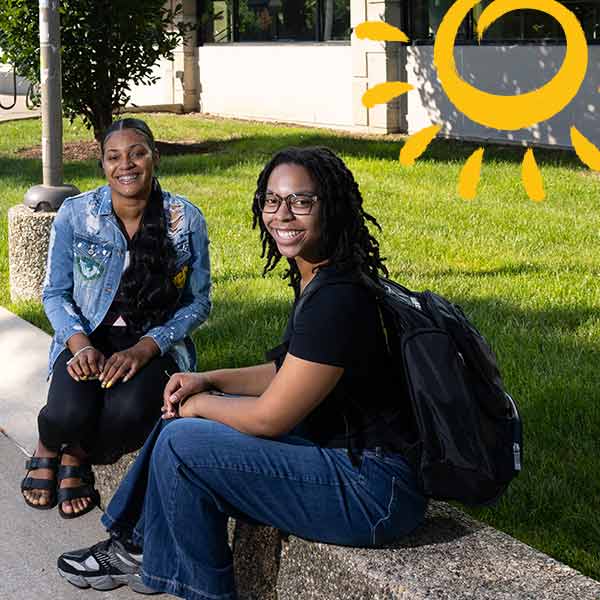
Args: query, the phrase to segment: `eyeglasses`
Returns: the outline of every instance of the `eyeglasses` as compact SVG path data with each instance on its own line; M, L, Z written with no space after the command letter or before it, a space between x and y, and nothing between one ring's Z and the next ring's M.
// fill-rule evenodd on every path
M265 194L260 203L262 211L266 213L276 213L284 201L288 209L293 215L307 215L311 213L313 205L319 198L313 194L298 193L298 194L293 193L284 198L275 193L270 192Z

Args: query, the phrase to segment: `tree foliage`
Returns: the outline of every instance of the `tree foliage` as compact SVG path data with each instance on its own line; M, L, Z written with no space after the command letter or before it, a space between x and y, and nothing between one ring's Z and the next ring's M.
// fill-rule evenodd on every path
M62 93L64 114L72 120L79 114L88 128L93 128L97 140L112 121L112 114L128 104L132 85L151 85L161 77L152 69L161 58L172 59L174 50L192 27L179 19L182 11L181 4L172 9L166 8L164 0L93 0L60 0L62 59ZM0 61L13 64L19 74L34 83L39 83L40 74L39 21L39 0L0 0Z

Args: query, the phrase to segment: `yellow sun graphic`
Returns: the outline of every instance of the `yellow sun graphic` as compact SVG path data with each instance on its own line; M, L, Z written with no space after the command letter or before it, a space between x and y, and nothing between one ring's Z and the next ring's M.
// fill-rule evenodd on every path
M584 80L588 64L588 48L584 33L576 16L557 0L495 0L483 10L477 24L478 41L490 25L508 12L521 9L530 9L545 12L557 20L565 32L566 50L561 70L547 83L534 91L513 96L498 95L482 91L464 81L457 72L453 51L458 30L467 13L481 0L456 0L444 17L437 32L434 47L434 62L441 85L451 102L470 119L485 126L498 129L513 130L529 127L552 117L562 110L575 96ZM475 199L480 178L484 149L480 147L472 153L463 166L459 175L458 192L463 199ZM435 124L410 135L400 152L400 164L410 166L423 153L442 128L442 124ZM545 198L543 180L532 149L528 147L523 158L521 176L524 188L530 200L540 201ZM380 21L366 21L357 26L355 33L360 40L409 42L409 38L400 29ZM367 108L387 102L414 89L408 82L394 81L378 84L364 93L362 101ZM593 170L600 171L600 150L572 125L570 131L571 142L580 160Z

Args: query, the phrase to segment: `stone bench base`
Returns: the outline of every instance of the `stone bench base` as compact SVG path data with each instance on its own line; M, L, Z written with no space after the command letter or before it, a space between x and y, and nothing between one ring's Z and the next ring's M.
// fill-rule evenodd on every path
M350 548L310 542L291 536L285 539L273 528L230 522L230 539L233 549L238 592L241 600L506 600L600 600L600 583L593 580L509 536L475 520L446 503L432 502L428 510L425 523L412 535L389 547L378 549ZM114 465L95 467L100 492L105 500L111 496L135 455L127 455Z

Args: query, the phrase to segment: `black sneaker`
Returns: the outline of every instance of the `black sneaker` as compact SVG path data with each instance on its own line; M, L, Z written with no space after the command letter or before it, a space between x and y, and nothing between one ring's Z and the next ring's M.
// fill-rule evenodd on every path
M136 592L147 594L160 593L144 585L139 574L142 558L142 554L131 554L117 538L110 538L91 547L64 553L58 558L57 565L59 574L65 578L70 583L80 588L91 588L102 591L111 590L123 585L128 585Z

